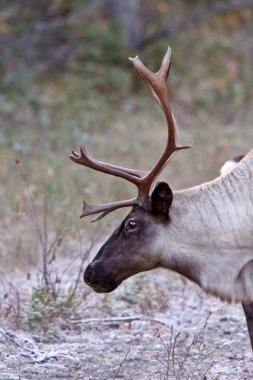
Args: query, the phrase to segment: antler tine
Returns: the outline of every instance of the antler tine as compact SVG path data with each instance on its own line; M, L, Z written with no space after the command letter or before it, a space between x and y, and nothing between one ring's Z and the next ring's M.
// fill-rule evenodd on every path
M148 197L150 189L156 178L167 164L172 157L178 150L190 148L192 146L181 146L178 142L178 134L176 122L171 110L167 85L167 80L169 73L171 62L171 50L169 47L164 57L159 71L155 73L146 68L146 67L138 57L133 58L129 58L132 62L137 72L146 83L151 91L154 98L162 109L165 115L167 123L168 131L167 144L161 156L149 173L141 180L141 188L139 188L139 197L143 200Z
M119 208L127 207L137 205L138 203L137 197L132 199L126 200L105 204L97 205L89 204L84 201L83 202L83 210L81 215L80 218L82 218L86 216L97 214L99 213L99 215L91 220L91 222L93 222L99 220L109 213Z
M155 90L152 85L152 77L154 76L158 76L158 75L166 81L168 77L171 63L170 59L171 55L171 49L169 46L164 57L160 68L158 72L154 73L147 68L137 56L134 58L129 57L129 59L133 64L136 70L143 80L145 81L149 88L153 97L162 109L163 109L163 107L159 98Z
M138 179L143 177L147 174L146 172L128 168L126 168L110 164L102 162L97 160L88 153L87 149L83 145L80 148L80 154L72 150L72 155L69 156L71 160L77 163L95 170L108 174L126 179L126 180L131 182L136 185L138 185Z

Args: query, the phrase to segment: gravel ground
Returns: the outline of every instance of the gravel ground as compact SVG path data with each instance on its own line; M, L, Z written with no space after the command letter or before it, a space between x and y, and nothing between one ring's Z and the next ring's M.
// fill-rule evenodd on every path
M54 380L58 379L89 380L137 379L142 380L182 379L227 380L253 379L253 360L244 317L240 305L229 305L205 294L195 285L167 271L157 271L131 278L111 295L99 295L87 290L80 314L80 319L70 319L66 327L55 326L57 339L45 339L41 333L36 334L11 329L6 323L2 324L0 332L0 380ZM128 317L130 321L121 320Z

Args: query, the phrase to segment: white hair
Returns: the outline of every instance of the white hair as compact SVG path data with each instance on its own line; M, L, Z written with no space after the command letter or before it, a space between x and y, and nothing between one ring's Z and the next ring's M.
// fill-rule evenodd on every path
M223 166L221 167L220 171L220 175L223 176L231 172L244 157L243 155L239 155L225 162Z

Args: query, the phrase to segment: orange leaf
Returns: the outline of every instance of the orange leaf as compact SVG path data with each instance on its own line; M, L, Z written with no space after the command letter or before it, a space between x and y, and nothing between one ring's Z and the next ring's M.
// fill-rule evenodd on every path
M129 330L129 324L123 323L125 324L121 324L119 327L119 330Z
M170 8L168 4L164 1L159 1L157 5L157 7L158 11L162 13L166 13L168 12Z
M155 360L156 359L156 355L154 354L151 354L147 355L147 358L151 360Z
M159 335L162 337L166 336L171 335L171 332L170 331L160 330L159 331Z
M239 20L236 14L230 14L226 16L226 20L227 24L231 27L236 27L238 24Z

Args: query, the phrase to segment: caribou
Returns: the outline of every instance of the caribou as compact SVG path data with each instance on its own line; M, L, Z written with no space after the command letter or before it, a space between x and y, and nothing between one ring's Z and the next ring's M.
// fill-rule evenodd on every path
M180 146L176 122L171 109L167 84L171 63L171 49L168 48L158 72L148 70L138 57L129 58L137 72L147 85L165 115L168 132L166 145L160 157L151 170L147 172L118 166L99 161L90 154L85 147L81 147L79 152L72 151L70 158L74 162L97 171L125 179L137 187L138 192L136 198L105 204L96 205L83 202L83 209L81 217L98 214L92 221L99 220L114 210L124 207L132 207L130 212L101 248L93 260L87 267L84 274L84 281L98 293L114 291L124 280L138 273L160 267L175 271L199 285L205 292L216 296L225 301L241 303L244 311L253 350L253 148L249 153L235 161L233 167L214 180L194 187L174 192L166 182L157 182L157 178L176 152L191 146Z

